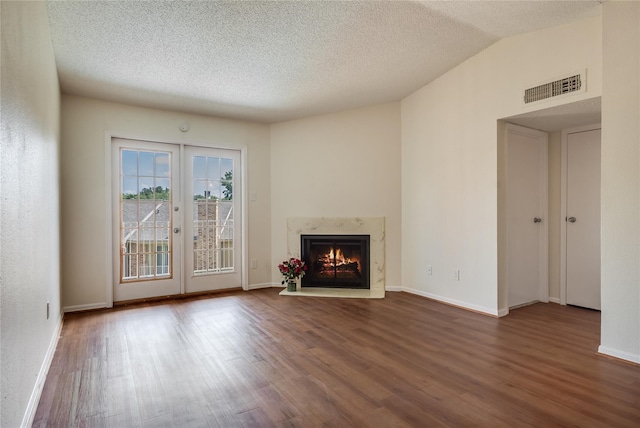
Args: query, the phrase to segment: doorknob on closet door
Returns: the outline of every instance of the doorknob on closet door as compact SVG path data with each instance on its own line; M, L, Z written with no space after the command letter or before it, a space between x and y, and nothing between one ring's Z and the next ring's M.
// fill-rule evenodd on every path
M576 217L569 217L567 220L567 221L572 223L576 222Z
M541 223L542 221L542 219L538 217L534 217L533 222L536 223Z

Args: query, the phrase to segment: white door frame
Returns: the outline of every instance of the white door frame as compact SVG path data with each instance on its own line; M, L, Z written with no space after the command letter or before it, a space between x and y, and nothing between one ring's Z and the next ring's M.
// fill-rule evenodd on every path
M601 123L562 130L561 135L561 190L560 225L560 305L566 305L567 281L566 283L567 268L566 264L567 250L567 243L566 239L567 229L566 219L567 215L567 200L568 168L568 138L569 134L591 131L601 129Z
M105 241L105 301L107 309L113 307L114 298L113 281L113 238L112 212L113 208L112 187L112 139L117 138L146 141L156 143L178 145L180 149L180 157L184 159L184 146L192 146L233 150L240 150L240 157L242 200L241 226L242 242L242 251L241 286L244 291L248 291L248 243L247 226L248 222L247 175L247 145L230 145L230 144L183 140L179 141L153 136L143 135L117 131L105 130L104 153L105 180L104 184L105 200L105 214L106 224L104 237ZM185 292L184 287L184 268L180 280L181 295ZM183 211L183 201L175 201L173 205L178 205ZM180 181L184 179L184 168L180 168ZM178 226L182 228L182 224Z
M539 281L538 290L539 302L549 302L548 248L548 133L509 123L506 123L505 132L505 177L508 177L508 171L509 133L519 134L535 138L543 138L546 142L541 151L538 159L541 176L539 191L539 204L542 215L539 231ZM509 304L508 298L509 294L508 261L508 257L505 257L505 270L507 305L505 316L508 312ZM507 226L505 237L505 254L509 254L509 231Z

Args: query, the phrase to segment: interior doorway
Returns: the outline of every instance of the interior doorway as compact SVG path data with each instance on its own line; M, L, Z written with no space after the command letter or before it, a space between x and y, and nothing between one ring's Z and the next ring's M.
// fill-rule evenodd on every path
M498 315L503 316L509 313L509 304L507 280L507 261L508 255L506 239L507 220L506 187L506 123L513 124L545 132L549 135L548 178L548 211L547 226L549 231L548 238L548 297L550 302L566 305L565 281L566 277L564 249L565 223L566 214L561 206L562 192L562 136L568 130L587 128L587 125L600 123L601 97L593 97L571 103L561 104L500 119L497 123L498 133L498 160L497 164L498 182ZM593 264L600 265L599 260Z

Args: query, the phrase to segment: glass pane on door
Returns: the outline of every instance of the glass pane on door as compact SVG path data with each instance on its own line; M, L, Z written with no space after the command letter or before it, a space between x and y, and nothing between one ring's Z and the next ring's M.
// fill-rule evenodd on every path
M171 153L162 151L120 149L120 238L121 282L172 278L173 273L171 269L172 249L172 198Z
M193 156L192 160L193 210L193 274L198 275L222 272L233 272L235 268L234 263L234 199L233 190L234 182L233 159L229 158L210 156Z

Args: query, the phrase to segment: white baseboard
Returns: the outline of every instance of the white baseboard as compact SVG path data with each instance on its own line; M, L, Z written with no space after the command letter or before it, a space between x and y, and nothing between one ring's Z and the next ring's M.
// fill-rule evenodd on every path
M509 308L502 308L498 310L498 317L503 317L509 314Z
M560 298L550 297L549 296L549 301L550 303L561 304L561 302Z
M640 355L638 355L618 350L600 345L598 349L598 353L624 360L629 361L636 364L640 364Z
M400 286L390 285L386 285L385 287L385 291L395 292L399 292L403 291L403 288Z
M36 381L21 423L21 428L26 428L32 426L44 386L48 372L52 362L58 343L60 337L63 324L63 314L61 313L58 318L57 325L52 336L44 359L36 379Z
M102 303L88 304L81 305L67 306L63 307L63 312L65 313L88 310L99 309L107 308L107 304L104 302L100 302Z
M450 305L477 312L497 317L501 316L497 310L477 305L471 304L467 302L460 301L446 297L441 296L419 290L403 287L402 291L417 295L445 303Z
M263 289L266 288L278 287L282 287L284 286L279 283L260 283L256 284L253 284L249 285L249 290Z

